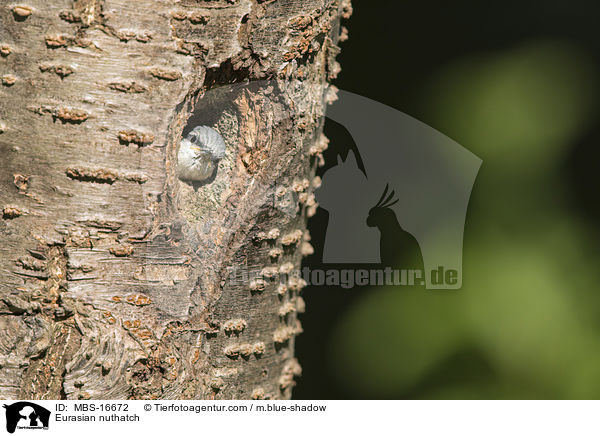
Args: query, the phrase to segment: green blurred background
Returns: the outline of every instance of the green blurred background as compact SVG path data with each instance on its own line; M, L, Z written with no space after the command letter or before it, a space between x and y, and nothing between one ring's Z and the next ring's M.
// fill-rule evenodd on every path
M351 399L600 399L600 235L599 228L600 136L599 111L600 32L597 25L600 9L598 0L514 1L354 1L354 16L345 24L351 32L339 58L344 70L336 83L339 88L372 98L402 111L439 130L484 160L472 195L465 231L463 289L459 291L430 291L401 287L353 288L309 287L305 292L307 312L302 318L305 333L297 339L297 351L305 372L294 392L295 398ZM322 269L319 258L328 216L322 209L309 224L317 252L304 265ZM328 123L333 153L351 139L343 127Z

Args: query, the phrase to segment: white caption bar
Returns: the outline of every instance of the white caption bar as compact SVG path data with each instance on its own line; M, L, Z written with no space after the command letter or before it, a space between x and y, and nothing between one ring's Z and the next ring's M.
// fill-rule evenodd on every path
M0 415L1 434L45 436L52 434L69 435L122 434L167 435L189 430L193 435L230 433L272 435L312 435L306 432L325 432L357 434L381 434L482 436L497 435L593 435L600 435L600 421L597 417L600 410L600 402L595 401L279 401L35 401L0 401L5 407Z

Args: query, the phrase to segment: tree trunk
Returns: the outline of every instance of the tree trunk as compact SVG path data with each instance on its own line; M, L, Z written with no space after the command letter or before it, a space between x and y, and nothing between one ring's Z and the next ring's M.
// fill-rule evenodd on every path
M0 177L0 399L207 399L288 398L300 368L294 356L294 336L301 331L296 313L304 308L300 295L303 281L290 272L299 271L302 254L310 252L305 221L315 209L312 180L326 140L322 135L324 105L336 90L325 83L336 76L340 17L351 14L348 0L26 0L0 6L0 148L3 160ZM177 179L177 150L182 136L198 123L216 128L227 142L226 155L212 179L202 184L188 184ZM231 266L260 274L247 280L231 274Z

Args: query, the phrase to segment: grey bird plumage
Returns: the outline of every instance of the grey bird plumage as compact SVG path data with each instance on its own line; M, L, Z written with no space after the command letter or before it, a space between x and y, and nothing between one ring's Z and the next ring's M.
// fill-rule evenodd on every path
M217 167L219 162L225 155L226 145L221 135L214 129L207 126L197 126L181 141L178 156L178 175L181 180L192 182L201 182L211 177Z

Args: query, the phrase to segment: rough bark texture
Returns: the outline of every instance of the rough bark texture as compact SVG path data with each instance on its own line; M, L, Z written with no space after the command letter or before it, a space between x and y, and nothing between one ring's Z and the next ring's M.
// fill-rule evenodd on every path
M295 314L303 308L300 279L290 276L284 284L275 279L276 272L298 271L303 253L310 252L304 223L315 207L311 179L326 141L322 134L323 108L333 89L325 83L340 71L336 61L340 17L350 15L350 4L344 0L30 0L14 3L0 2L0 208L0 398L57 399L123 399L288 398L300 368L294 356L294 336L302 330ZM176 151L183 133L196 122L217 127L227 142L227 152L213 180L200 186L191 186L176 179ZM236 265L261 272L262 277L245 284L230 279L227 268ZM254 80L268 81L268 86L251 86Z

